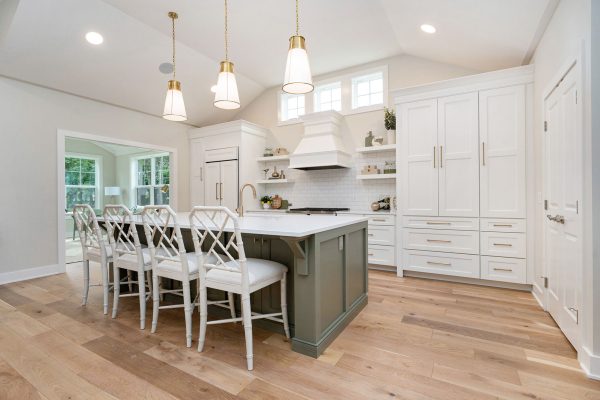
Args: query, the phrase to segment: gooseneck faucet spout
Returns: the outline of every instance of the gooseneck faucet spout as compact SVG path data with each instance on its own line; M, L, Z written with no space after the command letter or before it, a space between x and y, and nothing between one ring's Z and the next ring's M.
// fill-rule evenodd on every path
M256 189L252 184L248 183L245 183L241 188L239 194L239 206L237 210L236 210L239 216L242 217L244 216L243 197L244 188L249 187L252 189L253 198L255 199L257 198L257 194Z

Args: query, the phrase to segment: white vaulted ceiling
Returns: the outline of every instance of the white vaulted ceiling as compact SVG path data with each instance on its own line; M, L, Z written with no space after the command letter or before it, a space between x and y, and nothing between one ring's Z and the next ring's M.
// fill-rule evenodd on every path
M155 115L161 115L168 77L157 70L159 64L170 60L170 22L166 14L172 10L180 14L177 24L177 72L182 84L190 124L201 125L230 119L236 113L215 109L212 105L213 95L209 89L216 81L218 63L223 57L223 0L0 0L0 74ZM306 37L313 74L317 75L400 54L408 54L477 70L486 71L525 64L559 0L300 0L301 33ZM229 0L230 59L235 63L242 105L247 105L266 88L280 84L284 72L288 37L295 31L294 0ZM104 35L104 44L93 47L85 41L84 34L92 29ZM427 35L418 29L423 22L436 26L437 34Z

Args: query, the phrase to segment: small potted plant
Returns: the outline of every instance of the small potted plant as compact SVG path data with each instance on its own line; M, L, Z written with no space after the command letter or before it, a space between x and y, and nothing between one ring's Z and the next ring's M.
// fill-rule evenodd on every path
M272 199L271 196L265 195L261 197L260 201L262 205L263 209L269 209L271 206Z
M395 113L393 109L385 108L384 123L386 131L387 129L387 134L388 144L396 144L396 117Z

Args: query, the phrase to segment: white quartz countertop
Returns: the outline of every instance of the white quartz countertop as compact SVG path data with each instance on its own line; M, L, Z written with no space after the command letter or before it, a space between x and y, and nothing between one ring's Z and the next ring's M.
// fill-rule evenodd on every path
M354 224L368 221L366 217L355 215L319 215L287 214L283 213L273 214L258 213L250 214L246 213L244 217L239 217L240 229L242 233L290 237L303 237ZM189 212L177 212L177 221L181 229L190 228ZM233 232L233 224L230 220L224 230L228 232ZM136 223L142 223L142 217L138 215L133 217Z

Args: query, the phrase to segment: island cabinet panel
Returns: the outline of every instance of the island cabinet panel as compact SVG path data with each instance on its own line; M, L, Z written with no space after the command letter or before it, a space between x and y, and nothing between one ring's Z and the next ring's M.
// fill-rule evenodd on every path
M318 305L319 309L319 329L321 333L327 328L339 317L344 313L345 306L344 297L344 260L343 237L336 237L320 242L318 251L319 263L321 267L318 272L319 286L319 293L320 301ZM342 245L339 244L341 239Z
M365 256L366 252L364 248L368 247L368 237L366 237L364 231L359 230L347 234L345 238L346 258L346 274L345 278L346 282L346 300L345 309L349 310L358 300L359 302L363 295L367 290L367 277L364 270Z

